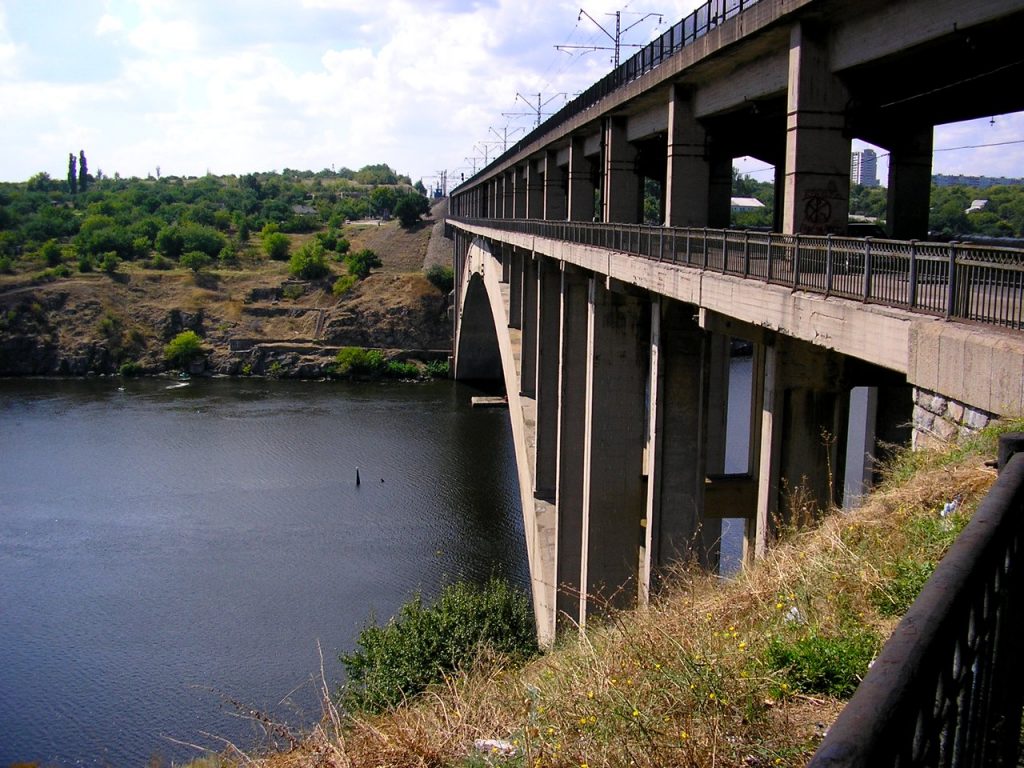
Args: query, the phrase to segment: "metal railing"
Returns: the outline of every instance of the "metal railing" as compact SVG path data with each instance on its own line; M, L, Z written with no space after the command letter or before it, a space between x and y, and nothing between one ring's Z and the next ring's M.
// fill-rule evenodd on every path
M651 71L684 47L691 44L725 21L756 4L762 0L709 0L674 25L572 100L532 131L528 133L460 187L470 184L476 177L486 174L487 169L501 164L547 133L559 127L621 87Z
M1024 330L1024 250L960 243L943 243L832 236L789 235L766 232L561 221L453 218L449 221L609 249L657 261L739 276L810 292L890 306L944 317Z
M1015 766L1019 749L1024 662L1019 646L1024 620L1021 590L1024 586L1021 552L1024 535L1024 454L1010 452L1024 450L1024 432L1000 438L1000 476L889 639L855 693L825 737L808 768L896 767Z

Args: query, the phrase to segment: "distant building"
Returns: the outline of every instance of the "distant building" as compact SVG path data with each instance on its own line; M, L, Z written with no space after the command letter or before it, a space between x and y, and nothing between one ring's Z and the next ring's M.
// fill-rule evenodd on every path
M855 151L851 153L851 169L850 173L852 185L861 185L865 187L876 187L880 185L877 175L877 153L871 149L865 149L861 151Z
M762 209L766 207L762 202L752 197L731 197L731 210L735 212L742 211L749 211Z
M979 188L985 188L996 186L1024 185L1024 179L1019 178L953 175L937 174L932 177L933 184L940 187L959 186L965 186Z
M984 211L988 203L988 199L973 199L969 208L965 209L965 213L967 214Z

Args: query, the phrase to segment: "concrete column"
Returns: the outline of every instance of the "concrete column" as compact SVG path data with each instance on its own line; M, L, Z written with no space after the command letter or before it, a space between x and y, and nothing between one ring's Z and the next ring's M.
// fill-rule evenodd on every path
M492 218L502 218L503 215L502 210L502 183L500 177L494 179L488 183L488 216Z
M549 220L563 220L567 218L567 205L566 170L557 164L557 151L548 150L545 155L543 218Z
M514 246L505 245L503 249L503 260L508 259L510 272L509 315L509 327L518 329L522 329L523 295L524 288L523 283L524 272L522 255Z
M719 152L712 154L709 166L709 181L707 226L720 229L729 228L731 221L732 169L732 158L730 154Z
M595 185L591 175L589 163L584 154L584 147L585 139L581 136L572 136L569 154L568 177L568 219L574 221L591 221L594 216L594 203Z
M502 174L503 186L503 218L510 219L515 217L515 171L508 171Z
M526 167L526 199L525 216L529 219L543 219L544 203L544 175L537 161L530 160Z
M710 169L706 148L707 134L703 127L696 119L692 102L688 93L677 85L672 91L669 103L667 161L665 189L665 226L708 226L708 210Z
M636 168L637 151L627 140L626 123L624 118L611 117L605 119L604 134L604 154L602 180L602 193L603 221L619 223L639 223L642 219L641 213L642 199L642 179Z
M767 548L769 524L777 515L778 489L778 469L781 450L782 430L778 418L781 405L778 401L776 389L778 356L774 345L760 346L752 374L752 386L754 397L761 405L757 424L753 426L751 437L752 444L756 441L758 486L756 516L746 524L743 555L744 561L749 563L765 554Z
M538 317L538 272L535 254L524 252L523 261L522 337L520 375L520 394L530 398L536 394Z
M556 494L557 520L557 544L556 559L557 589L556 604L558 612L575 622L580 620L581 569L583 542L582 538L584 462L584 443L586 415L588 309L589 279L586 272L563 262L561 277L558 386L559 394Z
M561 298L561 274L557 260L538 256L537 271L539 293L537 302L536 405L535 496L548 501L554 501L557 478L558 441L559 371L559 337Z
M513 213L512 218L519 219L523 219L527 218L527 177L528 167L517 166L512 170L513 188Z
M757 530L754 542L755 555L760 555L779 525L804 525L820 512L839 502L845 465L849 399L841 380L842 365L840 356L825 349L784 337L776 337L774 346L766 349L762 396Z
M930 125L915 131L907 131L890 149L887 198L887 229L890 236L897 239L927 239L931 184L933 141L933 130Z
M708 337L694 318L695 307L663 298L653 303L651 317L650 401L648 441L647 533L641 587L653 586L667 565L692 557L706 567L717 570L721 520L704 518L704 489L707 456L704 443L717 428L724 436L724 427L710 428L708 417L710 369L705 358L710 350ZM718 441L724 448L724 438Z
M844 135L844 112L848 97L842 82L831 74L828 59L827 40L808 22L799 22L792 27L790 38L785 195L783 205L783 232L790 233L825 234L832 232L845 232L848 218L851 140Z
M646 504L643 460L649 345L649 303L626 293L608 289L603 278L593 278L590 285L588 330L587 397L584 446L583 547L580 608L581 619L605 606L626 607L636 604L641 536Z

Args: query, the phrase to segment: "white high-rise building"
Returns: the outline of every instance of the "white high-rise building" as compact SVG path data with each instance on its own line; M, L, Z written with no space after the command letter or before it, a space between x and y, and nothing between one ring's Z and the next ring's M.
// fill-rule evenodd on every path
M880 185L877 176L877 153L871 149L865 149L861 151L852 151L851 156L851 168L850 177L851 185L859 184L866 187L876 187Z

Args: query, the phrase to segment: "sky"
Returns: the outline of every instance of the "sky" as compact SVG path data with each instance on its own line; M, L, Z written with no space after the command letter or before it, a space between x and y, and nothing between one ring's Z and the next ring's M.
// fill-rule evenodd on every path
M544 0L0 0L0 181L22 181L41 171L60 179L66 175L68 153L85 150L90 172L122 176L232 174L261 171L341 169L383 163L433 188L442 169L452 181L469 174L535 125L538 94L546 116L611 70L611 50L555 49L557 45L611 47L612 41L595 22L614 33L614 11L621 11L623 60L633 49L624 45L645 43L697 7L699 0L585 0L583 16L578 1ZM933 170L938 173L1024 177L1024 113L936 128ZM743 158L736 167L766 181L771 175L759 161ZM887 166L884 155L878 165L883 182ZM945 151L973 145L996 145Z

